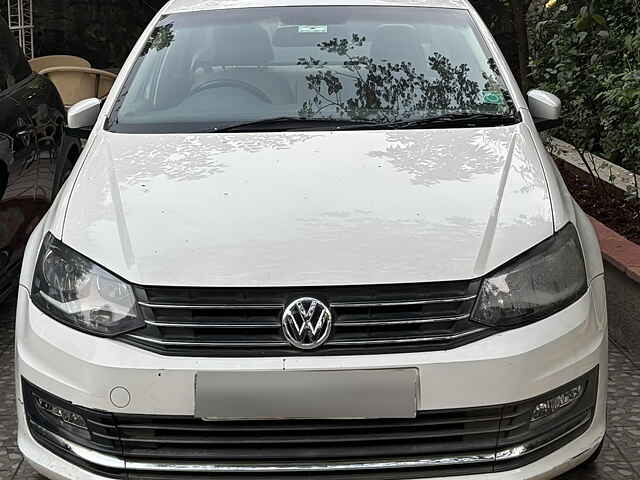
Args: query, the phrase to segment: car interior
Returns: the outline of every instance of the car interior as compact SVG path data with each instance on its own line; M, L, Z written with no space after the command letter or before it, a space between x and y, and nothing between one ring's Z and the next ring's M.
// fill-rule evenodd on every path
M165 119L226 119L233 112L234 118L297 115L306 104L315 115L335 113L335 103L343 103L363 94L357 92L358 80L380 93L383 82L382 75L425 79L436 84L444 81L433 68L439 56L450 65L451 71L459 72L483 88L491 71L486 64L487 56L472 27L466 21L407 23L362 22L321 23L312 25L286 24L286 18L258 21L202 23L180 27L180 22L169 18L157 28L148 50L139 60L134 80L127 90L133 93L134 100L125 99L120 114L129 122L161 122ZM458 81L456 76L445 81Z

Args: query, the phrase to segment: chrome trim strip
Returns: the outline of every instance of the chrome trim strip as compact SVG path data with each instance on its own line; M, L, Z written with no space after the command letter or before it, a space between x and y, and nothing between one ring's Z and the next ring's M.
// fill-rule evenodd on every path
M459 321L469 319L471 315L467 314L463 315L448 317L435 317L423 319L409 319L405 320L401 319L396 320L370 321L347 321L335 322L335 326L375 326L379 325L382 326L397 325L418 324L439 323L453 321Z
M445 303L452 303L469 301L477 298L477 295L470 295L472 296L445 298L441 299L409 300L410 301L389 301L379 302L375 301L369 302L336 302L329 304L333 308L346 308L369 307L387 307L400 306L423 305Z
M205 305L173 304L162 304L138 301L138 305L150 308L167 309L203 310L227 309L230 310L255 309L284 309L284 304L248 304L244 305L238 304L217 304Z
M357 340L340 340L327 342L326 345L330 346L357 345L382 344L401 344L425 342L444 341L454 340L465 337L488 330L488 328L480 328L454 335L452 335L411 338L389 339Z
M495 453L479 453L477 454L441 456L434 456L429 458L400 460L387 460L353 463L346 462L304 463L295 464L287 463L242 464L221 463L215 464L194 463L192 464L172 462L144 462L136 461L126 462L127 469L137 471L162 471L208 473L275 473L300 472L304 473L319 472L376 470L384 470L414 468L433 468L446 466L469 465L495 462Z
M354 340L338 340L328 342L324 345L331 346L358 345L385 344L403 344L454 340L465 337L488 330L488 328L479 328L467 332L451 335L425 337L392 339ZM288 347L291 345L287 342L189 342L171 341L146 337L138 335L125 335L129 338L158 345L194 347Z
M137 335L126 335L126 337L149 343L160 345L176 346L195 347L282 347L291 346L286 342L226 342L189 342L171 341L146 337Z
M158 321L145 320L146 325L168 328L281 328L281 323L265 323L261 324L257 323L220 323L216 324L198 323L156 322Z
M37 432L37 434L41 436L59 448L75 456L95 465L108 468L125 470L126 465L124 460L92 450L65 439L45 429L32 421L29 421L30 428Z

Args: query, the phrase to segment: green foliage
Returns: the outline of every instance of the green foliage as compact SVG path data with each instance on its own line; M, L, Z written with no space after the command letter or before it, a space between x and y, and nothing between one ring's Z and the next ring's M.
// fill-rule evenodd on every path
M564 103L564 126L557 134L576 146L597 181L598 169L593 165L587 152L600 153L635 173L640 175L640 0L558 0L554 7L548 9L541 5L531 17L532 58L531 69L534 83L558 95ZM637 200L640 192L635 188L631 195Z
M633 33L626 35L619 55L622 67L620 73L610 73L603 81L604 90L597 97L602 102L603 124L605 133L604 140L605 149L624 167L635 173L635 186L628 192L636 200L640 199L640 192L638 186L638 174L640 174L640 54L640 28Z

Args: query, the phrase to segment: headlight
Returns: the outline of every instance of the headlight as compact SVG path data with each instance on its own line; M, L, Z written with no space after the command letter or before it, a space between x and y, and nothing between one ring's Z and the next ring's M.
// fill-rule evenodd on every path
M483 281L472 317L474 321L494 327L514 327L541 319L561 310L580 298L587 291L587 281L584 260L580 243L576 230L571 223L566 227L519 258L503 267Z
M31 295L33 303L44 312L59 321L78 329L101 336L115 336L144 326L144 321L138 318L136 301L132 287L78 253L68 247L48 233L43 243L35 269Z

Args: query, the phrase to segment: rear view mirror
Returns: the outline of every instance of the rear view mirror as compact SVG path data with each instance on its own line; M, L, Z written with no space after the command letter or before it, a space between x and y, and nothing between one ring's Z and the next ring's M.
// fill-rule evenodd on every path
M539 131L542 131L561 126L561 113L562 105L560 99L555 95L545 91L536 89L528 92L528 99L529 109Z
M68 133L72 136L83 138L88 138L91 131L97 120L101 110L101 101L96 98L89 98L91 99L82 100L71 107L68 112Z

